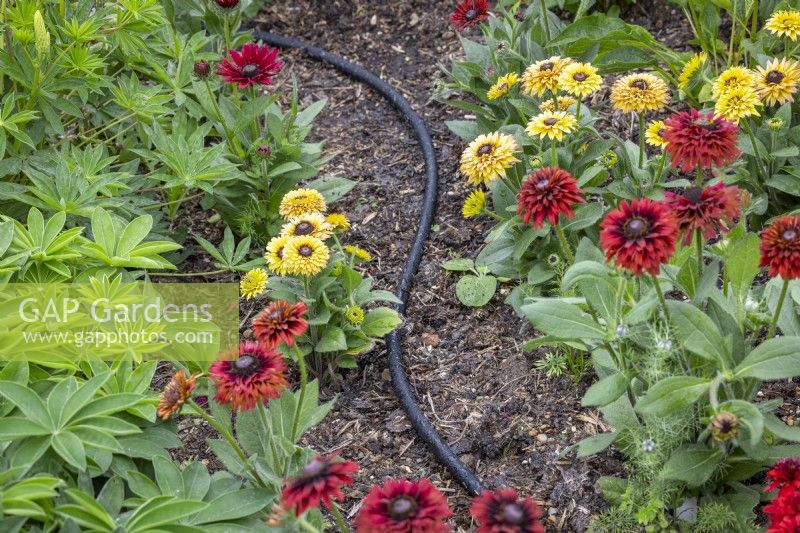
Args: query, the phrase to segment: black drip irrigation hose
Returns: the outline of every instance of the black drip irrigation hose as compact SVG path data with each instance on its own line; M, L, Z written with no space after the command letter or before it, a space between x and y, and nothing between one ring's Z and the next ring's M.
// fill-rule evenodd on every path
M350 77L368 85L389 101L408 121L413 128L424 155L426 171L426 177L422 209L415 237L395 293L402 302L395 307L401 314L405 314L412 284L422 258L424 245L430 231L437 202L438 171L435 151L425 122L411 107L401 94L390 85L368 70L338 56L294 38L281 36L262 31L254 31L254 38L275 47L301 50L311 57L329 64ZM472 493L478 495L484 488L477 475L464 465L431 424L419 407L408 380L402 360L402 333L397 329L387 337L389 368L397 398L418 434L428 445L436 456L459 482Z

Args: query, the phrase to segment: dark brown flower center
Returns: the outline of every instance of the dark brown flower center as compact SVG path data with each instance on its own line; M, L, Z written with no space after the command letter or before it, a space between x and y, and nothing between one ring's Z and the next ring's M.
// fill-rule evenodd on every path
M303 477L315 477L319 475L324 471L327 466L326 462L318 459L314 459L306 465L303 469Z
M281 311L275 307L272 307L267 310L265 314L265 318L272 321L276 321L280 319L282 315Z
M781 82L785 77L784 73L774 70L773 70L768 73L766 77L766 81L770 84L777 84Z
M295 235L309 235L313 233L315 229L314 225L307 221L302 221L295 226Z
M784 230L781 236L783 240L788 241L792 241L796 239L798 235L796 229L792 228Z
M666 128L663 128L658 130L658 134L660 137L664 137L663 136L666 131Z
M521 525L525 519L525 513L521 506L516 503L508 503L502 507L502 515L504 523L508 524Z
M475 19L478 15L478 11L475 9L469 9L465 14L465 18L467 21L471 21Z
M631 239L637 239L646 235L649 229L649 225L647 221L640 217L634 217L626 222L623 228L623 232L626 238Z
M506 90L508 87L508 83L505 83L505 82L498 86L497 90L502 91Z
M480 156L485 156L491 154L493 151L493 146L490 144L484 144L478 148L477 153Z
M582 82L586 80L588 76L584 73L581 72L574 74L573 78L575 81Z
M388 512L392 519L399 521L406 520L412 516L417 507L417 502L413 498L406 496L399 496L390 501L388 505Z
M549 71L554 69L554 63L549 61L544 63L538 68L541 70L545 70Z
M277 250L276 255L279 257L277 258L283 259L284 255L284 247L281 247L281 248Z
M647 90L649 86L648 85L646 81L640 79L633 82L632 82L631 86L638 89L643 90Z
M257 372L260 366L260 363L258 357L252 354L241 354L238 359L234 361L231 370L232 374L244 376L251 375Z
M537 189L542 191L547 189L548 188L550 184L550 180L545 178L537 182L535 186L536 188Z
M552 126L558 123L558 119L553 117L552 117L544 120L543 123L548 126Z
M257 75L259 70L258 66L254 64L248 64L241 68L241 74L247 78L251 78Z
M313 252L313 249L308 245L303 245L298 249L298 253L302 256L307 258L308 257L312 256Z
M692 187L685 191L683 196L692 203L696 204L700 202L702 193L702 189L697 187Z

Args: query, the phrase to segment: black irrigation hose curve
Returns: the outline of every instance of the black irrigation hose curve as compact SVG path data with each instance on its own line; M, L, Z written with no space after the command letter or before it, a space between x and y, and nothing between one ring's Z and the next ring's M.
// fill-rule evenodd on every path
M424 245L430 231L437 202L438 173L436 156L430 134L423 119L417 114L399 92L372 72L343 58L297 39L255 30L254 38L275 47L301 50L314 59L327 63L350 77L371 87L389 101L408 121L413 128L424 155L426 176L422 210L413 243L395 293L402 302L396 308L401 314L405 314L412 284L422 258ZM387 338L389 368L396 395L417 433L428 445L437 457L463 486L476 495L484 489L475 473L465 466L438 433L421 410L415 398L406 374L402 359L402 335L399 330L391 333Z

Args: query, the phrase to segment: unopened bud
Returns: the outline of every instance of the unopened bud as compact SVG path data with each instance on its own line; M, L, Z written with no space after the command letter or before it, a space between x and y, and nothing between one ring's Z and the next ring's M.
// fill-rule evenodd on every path
M34 14L33 21L34 35L34 39L37 57L40 61L46 58L49 52L51 39L43 18L40 11L38 9Z

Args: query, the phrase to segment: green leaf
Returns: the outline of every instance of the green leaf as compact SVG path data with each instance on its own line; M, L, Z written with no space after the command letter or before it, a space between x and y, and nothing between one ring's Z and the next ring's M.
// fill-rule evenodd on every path
M142 215L131 221L124 229L117 243L115 254L119 256L126 256L140 243L148 236L153 224L153 218L149 215Z
M87 469L86 458L86 451L80 438L74 434L68 431L62 431L62 432L54 434L51 441L51 445L54 451L68 463L80 471Z
M753 280L758 273L760 256L759 250L760 240L756 234L751 233L747 233L744 237L736 241L730 252L725 262L725 268L733 290L739 302L743 302L746 298Z
M15 382L7 381L0 381L0 394L12 403L30 420L44 427L53 428L54 423L43 401L37 394L27 387Z
M469 271L474 268L474 263L471 259L465 258L456 258L446 261L441 265L443 269L450 271L461 271L459 272Z
M766 429L771 433L782 440L794 442L800 442L800 428L793 426L788 426L776 416L770 413L764 415L764 424Z
M364 320L360 326L362 332L371 337L380 338L386 335L398 327L402 323L402 319L397 312L392 309L385 307L379 307L368 312L365 316Z
M676 336L686 349L700 356L715 362L720 366L730 358L725 349L726 344L723 339L716 324L704 312L690 304L673 300L666 300L670 315L670 321L675 331Z
M251 488L234 491L220 496L210 502L208 507L190 519L191 524L202 524L239 519L249 516L262 510L274 500L276 494L260 488Z
M51 430L42 426L37 423L22 417L4 417L0 419L0 441L7 441L20 439L31 436L44 435L49 435Z
M343 351L347 349L346 335L342 329L338 327L329 325L325 328L322 336L316 345L315 350L322 353L327 352Z
M581 458L596 454L606 449L616 440L617 435L614 431L609 433L603 433L583 439L577 443L577 457Z
M718 448L708 448L702 445L688 445L673 452L669 459L665 464L660 476L665 479L685 481L690 487L698 487L707 481L713 474L717 467L724 458Z
M754 405L746 401L734 399L725 402L720 405L721 411L729 411L734 414L739 418L740 424L746 428L749 434L751 446L756 446L761 439L764 427L764 417L760 410Z
M628 380L624 374L618 373L599 380L591 386L587 390L582 399L581 406L605 406L615 401L625 392L628 385Z
M497 286L497 278L489 275L480 276L470 275L463 275L456 285L456 295L460 302L464 305L472 307L481 307L487 304L495 294Z
M707 379L690 376L674 376L663 379L649 388L644 396L637 401L635 410L641 414L657 416L662 416L690 406L696 402L703 394L707 393L710 383Z
M547 335L566 339L575 338L583 340L604 340L606 333L603 328L577 307L561 300L549 299L545 299L522 306L521 310L524 316L530 320L534 327Z
M800 337L781 337L768 340L758 346L750 352L734 370L736 377L741 378L751 377L763 380L784 379L792 378L800 375Z

